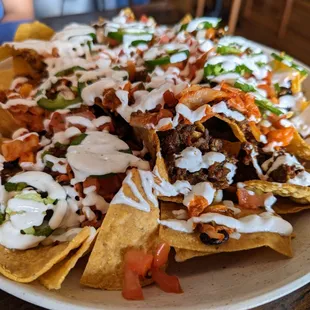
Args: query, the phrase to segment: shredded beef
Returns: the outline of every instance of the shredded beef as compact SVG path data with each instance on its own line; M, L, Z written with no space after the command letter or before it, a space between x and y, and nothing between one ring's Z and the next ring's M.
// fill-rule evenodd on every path
M203 153L208 151L209 149L209 140L208 138L200 137L198 140L193 143L192 142L192 146L197 148L201 150Z
M4 91L0 91L0 102L2 103L6 103L7 99L7 96L5 92Z
M220 163L215 163L209 167L207 171L208 175L208 180L212 183L215 188L222 189L227 188L229 185L227 181L227 175L230 171L231 170L225 167L224 166L224 162Z
M211 138L210 141L209 148L210 146L210 151L217 152L221 152L223 147L223 143L222 140L213 138Z
M67 153L68 145L58 144L57 144L53 147L48 149L48 153L58 158L65 158Z
M221 163L215 163L207 169L201 169L193 173L191 173L186 169L175 167L175 154L179 153L187 147L197 147L203 154L210 151L224 153L227 157L227 155L223 148L223 141L219 138L215 138L211 136L207 128L203 133L201 130L201 126L191 125L179 125L174 129L162 132L158 132L162 153L165 161L171 183L175 183L178 180L185 180L194 185L200 182L211 181L216 188L221 189L229 187L226 176L231 171L223 165L227 162L230 162L234 164L238 161L234 158L228 156L225 161Z
M3 164L3 168L1 171L1 176L2 184L6 182L9 178L15 175L22 170L21 169L19 166L18 161L19 160L14 160L16 161L8 162L4 162Z
M162 153L167 156L171 154L179 153L181 145L181 141L179 135L179 134L176 130L172 129L174 130L169 130L161 132L158 132L158 134L161 146Z
M285 183L290 179L294 178L298 173L302 171L302 170L297 168L294 164L294 166L289 166L284 164L284 165L279 166L278 168L272 171L269 175L269 176L273 181L281 183Z

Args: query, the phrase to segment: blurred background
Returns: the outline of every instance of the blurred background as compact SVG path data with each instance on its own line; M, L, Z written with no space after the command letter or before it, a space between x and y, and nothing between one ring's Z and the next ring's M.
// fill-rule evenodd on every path
M36 18L48 24L56 30L60 30L63 26L73 21L87 23L94 21L100 16L110 18L117 14L120 8L130 6L138 17L143 14L152 15L159 23L170 24L178 22L187 12L195 16L214 16L221 17L224 23L229 25L231 34L244 36L247 38L286 52L307 64L310 65L310 24L310 0L51 0L3 0L2 3L18 3L21 11L27 4L31 3L33 7L32 17L26 14L24 19ZM5 33L0 29L0 37Z

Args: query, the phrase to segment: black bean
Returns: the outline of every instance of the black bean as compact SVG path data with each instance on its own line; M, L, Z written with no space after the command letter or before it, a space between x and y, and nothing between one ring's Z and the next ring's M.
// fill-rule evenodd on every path
M146 279L151 279L152 278L152 274L151 271L148 271L146 275L145 276Z
M286 95L292 95L292 90L290 88L280 87L280 91L278 95L280 97Z
M224 238L221 240L213 238L212 237L211 239L207 233L202 233L200 234L200 238L201 242L207 245L218 245L223 243L229 240L229 235L226 230L221 230L217 232L220 233L224 235Z

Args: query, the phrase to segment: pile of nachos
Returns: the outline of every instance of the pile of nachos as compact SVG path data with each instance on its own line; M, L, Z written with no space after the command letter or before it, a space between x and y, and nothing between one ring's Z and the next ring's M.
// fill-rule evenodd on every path
M124 299L143 300L142 286L155 283L165 292L182 293L179 278L166 272L170 249L173 248L175 261L181 262L197 256L267 247L287 257L293 257L291 242L294 227L280 216L310 209L310 175L306 162L310 160L309 127L310 107L302 91L302 84L308 73L300 64L284 53L266 53L258 44L241 37L227 35L220 19L207 17L193 19L188 15L172 27L158 25L152 17L142 16L138 21L128 8L111 20L100 19L97 23L90 25L72 23L58 33L38 22L19 26L13 42L4 43L0 49L0 60L11 65L2 71L0 81L0 167L1 173L0 198L0 274L17 282L28 283L37 280L48 289L58 289L81 257L88 261L79 283L84 286L109 290L121 290Z

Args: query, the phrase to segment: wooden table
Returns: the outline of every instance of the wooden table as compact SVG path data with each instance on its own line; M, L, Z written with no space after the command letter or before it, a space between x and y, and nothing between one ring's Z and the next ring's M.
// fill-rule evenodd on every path
M309 284L290 294L280 299L262 306L255 308L255 310L303 310L310 309L310 284ZM133 10L138 17L144 14L154 17L159 24L173 24L178 22L183 17L183 13L168 5L157 5L155 6L152 5L148 6L143 6L135 7ZM53 17L42 19L42 21L57 31L61 29L66 25L72 22L85 23L89 23L97 20L99 16L110 18L116 15L118 11L116 10L110 10L112 11L97 12L85 14L57 17ZM13 310L19 309L20 310L38 310L43 308L36 306L15 297L0 290L0 309Z

